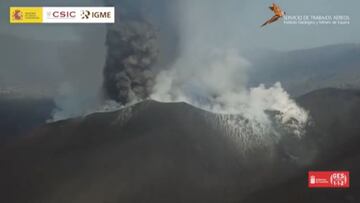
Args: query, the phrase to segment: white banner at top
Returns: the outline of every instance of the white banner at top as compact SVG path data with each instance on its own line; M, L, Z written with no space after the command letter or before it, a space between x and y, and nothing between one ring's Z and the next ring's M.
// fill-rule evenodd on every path
M115 23L115 7L42 7L42 11L43 23Z

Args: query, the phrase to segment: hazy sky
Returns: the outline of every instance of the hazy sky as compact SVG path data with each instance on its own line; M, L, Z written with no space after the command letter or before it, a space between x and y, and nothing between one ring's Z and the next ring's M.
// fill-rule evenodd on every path
M0 16L1 18L0 33L9 33L16 36L20 36L23 38L37 39L44 40L53 40L57 41L68 40L81 40L79 39L85 36L81 33L84 28L89 27L90 31L98 29L98 26L94 25L90 26L78 25L21 25L9 25L9 6L41 6L45 5L52 6L78 6L82 5L86 6L95 5L101 5L95 3L95 0L77 0L79 1L65 0L11 0L13 1L0 2Z
M244 7L241 11L238 20L239 25L244 25L245 29L243 33L244 38L246 38L248 43L258 47L262 47L282 49L297 49L321 46L330 44L345 43L359 43L360 29L360 13L357 11L360 6L360 1L356 0L280 0L274 2L278 2L288 15L349 15L351 19L351 24L342 26L321 25L317 26L293 25L285 25L282 23L276 23L263 29L259 29L259 25L273 13L265 6L271 4L272 0L257 0L255 1L249 0L244 3Z
M245 52L252 49L264 49L291 50L316 47L332 44L345 43L359 43L360 29L360 13L358 9L360 5L360 0L281 0L275 1L290 15L349 15L351 19L351 25L335 26L323 25L315 26L293 25L285 25L281 21L260 29L260 25L266 20L272 16L272 12L267 8L273 1L268 0L169 0L113 0L120 7L122 2L127 1L129 5L137 1L150 6L158 19L163 15L163 20L170 19L169 12L165 12L163 7L175 6L177 11L172 14L176 20L172 20L172 26L177 27L181 35L188 34L186 41L192 38L192 29L200 38L203 34L208 40L218 40L221 44L230 43L234 48L238 48ZM41 82L40 76L44 75L45 81L55 81L50 84L57 87L57 81L69 81L73 83L81 83L74 86L101 86L101 79L106 55L105 40L105 25L60 25L56 24L48 25L9 25L9 6L81 6L102 5L103 0L12 0L0 2L0 32L1 40L7 41L0 48L0 53L8 58L0 58L3 62L0 72L0 82L5 83L9 81L24 81L28 78L35 78L29 82ZM31 50L30 45L16 39L16 37L33 40L29 44L33 44L35 40L42 41L41 45L32 51L26 51L27 49ZM23 53L27 55L27 60L17 60L17 53ZM182 30L182 22L188 23ZM160 7L165 1L168 5ZM198 43L206 43L199 39ZM196 39L190 42L196 44ZM14 59L10 58L14 54Z
M117 6L126 5L121 3L127 1L127 5L132 4L136 1L150 6L159 20L162 15L165 21L170 19L169 12L164 11L170 4L178 10L172 14L176 20L171 21L173 27L178 27L179 34L188 40L194 37L192 31L199 37L203 35L210 40L218 40L221 44L230 43L234 48L238 48L243 51L265 49L290 50L308 48L341 43L359 43L360 29L360 0L281 0L275 1L290 15L349 15L351 19L351 24L342 26L324 25L315 26L295 25L285 25L281 21L260 29L260 26L264 21L272 16L272 12L267 8L273 1L268 0L146 0L114 0ZM0 47L0 53L16 53L20 51L26 52L28 60L26 67L16 64L17 60L7 57L8 67L0 67L0 80L15 80L24 81L28 76L28 72L36 74L35 70L45 75L48 81L61 81L65 79L77 82L79 77L91 82L96 78L97 83L101 83L101 77L106 51L104 44L105 40L105 25L61 25L57 24L47 25L9 25L9 6L80 6L103 5L103 0L13 0L0 2L0 37L8 43L3 43ZM43 41L36 51L26 51L31 46L17 40L13 37L33 40ZM22 73L23 77L14 79L7 73L12 73L18 78L18 72ZM189 40L196 45L196 40ZM83 68L88 73L85 77ZM205 43L202 39L197 43ZM184 30L182 23L186 23ZM49 41L49 48L45 46ZM70 46L75 46L77 50ZM40 81L36 76L36 81ZM165 1L168 5L164 6Z
M281 0L275 1L290 15L348 15L351 19L351 25L337 26L322 25L316 26L292 25L285 25L281 21L260 29L261 24L274 15L268 8L273 1L267 0L113 0L119 7L125 1L128 5L141 2L145 7L147 12L163 25L165 35L159 37L172 47L181 46L191 49L201 48L206 49L206 45L211 44L213 48L219 45L239 49L244 52L262 49L292 50L317 47L331 44L348 43L359 43L360 29L360 0ZM50 25L9 25L9 6L83 6L102 5L103 0L10 0L12 1L0 1L0 86L19 83L24 86L39 86L49 89L56 95L60 96L59 100L72 109L80 109L84 107L86 101L92 101L97 96L102 85L102 71L104 67L106 54L105 39L106 29L105 25L65 25L54 24ZM165 26L172 27L178 34L180 43L176 45L177 37L165 39L167 35ZM174 12L165 9L171 7L176 7Z
M279 0L275 2L280 4L283 9L290 15L349 15L351 18L351 25L336 26L328 25L313 26L297 25L284 25L281 21L260 30L260 25L267 19L273 15L267 7L274 1L267 0L193 0L194 3L203 2L208 2L206 7L215 19L216 23L216 16L221 16L220 19L227 19L227 22L221 22L222 24L226 23L235 28L230 30L238 33L240 46L244 49L251 48L260 48L288 50L314 47L331 44L359 42L360 30L360 14L358 11L360 4L360 0ZM90 31L98 29L97 26L67 25L8 25L8 6L13 5L47 5L52 6L59 5L101 5L101 0L81 0L77 1L67 0L13 0L6 2L2 1L0 4L0 14L1 20L0 33L9 33L28 38L33 38L49 40L77 40L83 36L78 34L82 32L84 27ZM159 0L148 0L155 3ZM119 0L114 0L114 2L119 2Z
M71 3L71 0L54 0L48 1L32 0L13 0L0 3L0 40L1 44L0 49L0 85L14 85L27 86L33 89L39 86L57 94L58 89L61 85L69 83L82 91L88 91L97 92L101 85L102 79L102 71L105 61L106 52L105 45L105 25L9 25L9 6L32 6L45 5L44 2L52 2L46 5L95 5L91 0L81 0L82 3Z

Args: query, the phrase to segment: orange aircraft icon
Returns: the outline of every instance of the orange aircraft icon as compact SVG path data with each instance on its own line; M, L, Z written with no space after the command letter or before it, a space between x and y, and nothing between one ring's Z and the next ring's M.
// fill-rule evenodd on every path
M283 12L279 6L277 4L273 3L272 6L268 7L271 8L269 9L273 11L275 15L264 23L261 27L266 26L264 25L270 24L276 21L285 15L286 15L286 12Z

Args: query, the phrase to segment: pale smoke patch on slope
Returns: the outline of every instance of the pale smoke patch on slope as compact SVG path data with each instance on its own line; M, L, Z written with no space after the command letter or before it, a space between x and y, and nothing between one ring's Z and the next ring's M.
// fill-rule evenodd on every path
M67 119L77 117L84 117L91 114L96 113L100 113L117 111L123 109L126 113L126 109L131 109L133 105L142 101L138 100L134 100L124 105L113 100L107 100L103 99L100 95L96 94L87 94L81 93L79 89L78 89L69 82L65 82L60 86L54 101L57 107L53 110L52 114L52 118L47 121L49 123ZM86 94L88 96L82 96Z

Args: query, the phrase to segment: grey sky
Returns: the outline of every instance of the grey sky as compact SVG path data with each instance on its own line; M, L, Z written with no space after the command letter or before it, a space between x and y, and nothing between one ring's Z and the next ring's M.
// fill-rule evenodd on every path
M142 5L151 5L151 11L149 15L168 26L173 26L183 41L182 45L192 47L197 44L201 47L211 44L216 46L216 42L225 46L230 45L243 51L264 49L291 50L317 47L331 44L348 43L359 43L360 29L360 0L281 0L275 1L290 15L349 15L351 19L351 25L339 26L318 26L284 25L281 21L260 29L261 24L274 14L267 8L273 1L267 0L112 0L119 6L124 5L118 2L127 1L128 5L136 2ZM83 109L86 101L93 101L98 94L102 84L102 72L106 56L105 37L106 29L105 25L61 25L57 24L47 25L9 25L9 6L81 6L102 5L103 0L13 0L0 2L0 86L19 84L27 87L38 86L55 92L51 95L61 95L59 100L72 109ZM178 10L171 15L164 10L173 6ZM177 38L170 38L170 46L175 46ZM161 36L163 40L167 37Z
M251 48L261 48L287 50L315 47L331 44L344 43L359 43L360 29L360 14L357 9L360 8L360 1L356 0L281 0L275 1L281 5L288 15L350 15L352 24L341 26L322 25L318 26L290 25L284 25L281 21L261 30L259 27L266 19L272 16L271 11L267 8L273 1L267 0L194 0L193 3L203 2L207 2L209 10L212 14L220 16L220 19L226 19L228 24L235 27L233 31L238 33L240 46L244 49ZM8 25L8 7L12 5L26 6L31 5L65 6L68 5L101 5L101 1L97 0L83 0L79 1L63 0L53 0L49 1L33 0L14 0L6 2L2 1L0 5L1 20L0 33L9 33L28 38L35 38L46 40L79 40L82 36L82 31L84 27L90 32L97 26L88 27L80 25ZM151 0L155 2L158 0Z
M211 29L212 26L217 28L213 30L218 33L218 38L226 39L229 35L233 41L233 36L237 35L238 46L243 50L258 48L285 50L290 50L317 47L331 44L346 43L359 43L360 29L360 14L357 9L360 7L360 1L356 0L291 0L281 0L275 1L286 11L288 15L349 15L351 19L351 24L342 26L336 25L320 25L316 26L294 25L286 25L281 21L260 29L261 24L274 15L268 8L273 1L269 0L226 0L222 1L216 0L194 0L188 2L197 6L191 6L183 10L195 9L201 10L197 16L193 10L191 14L194 22L198 21L197 26L200 27L207 27ZM208 21L201 19L207 17ZM196 29L198 27L192 26Z
M39 87L51 92L52 95L57 94L58 88L65 83L69 83L78 91L98 92L102 81L102 70L104 65L106 53L105 48L105 25L17 25L9 25L9 6L34 6L43 5L45 1L35 0L14 0L0 3L0 45L0 57L1 61L0 68L0 85L11 86L16 85L25 86L33 90ZM74 1L66 0L52 0L45 4L50 6L83 5L95 5L92 0L80 0L81 4Z
M360 29L360 15L358 11L360 0L276 0L289 15L349 15L351 19L351 25L337 26L322 26L285 25L280 21L261 29L260 25L273 14L267 7L274 1L267 0L169 0L168 4L174 3L180 11L173 15L179 15L179 19L189 14L187 29L191 28L199 34L214 35L212 39L230 43L235 48L239 48L243 51L254 49L266 49L289 50L308 48L341 43L359 43ZM102 5L102 0L80 0L76 1L70 0L13 0L0 2L0 37L8 43L3 43L0 47L0 53L14 54L14 60L11 56L1 59L3 63L0 72L0 83L6 83L10 81L26 81L25 78L34 78L31 83L45 81L45 85L50 81L55 88L62 81L70 81L78 86L91 87L100 86L102 73L106 51L104 44L105 40L105 25L9 25L8 6L81 6ZM144 3L154 2L153 7L157 7L165 1L162 0L133 0ZM18 60L15 53L23 53L27 55L27 61ZM32 51L26 51L30 45L36 46L35 40L43 43ZM155 12L159 12L158 16L164 15L166 20L168 14L163 14L163 9L151 9ZM113 0L121 7L121 1L133 2L132 0ZM33 40L28 44L16 39L16 37L26 40ZM174 23L182 33L180 20ZM189 7L183 6L185 1L195 5ZM189 12L189 8L196 9Z

